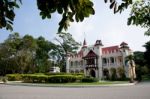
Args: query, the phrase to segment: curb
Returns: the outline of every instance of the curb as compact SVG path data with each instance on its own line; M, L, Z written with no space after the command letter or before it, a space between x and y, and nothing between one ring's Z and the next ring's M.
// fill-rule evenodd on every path
M0 83L1 84L5 85L20 86L26 86L41 87L49 87L64 88L90 88L88 87L92 88L91 87L95 88L100 87L114 87L129 86L135 85L138 83L134 82L136 83L131 83L117 84L113 84L99 85L57 85L43 84L28 83L14 82L9 82L7 83Z

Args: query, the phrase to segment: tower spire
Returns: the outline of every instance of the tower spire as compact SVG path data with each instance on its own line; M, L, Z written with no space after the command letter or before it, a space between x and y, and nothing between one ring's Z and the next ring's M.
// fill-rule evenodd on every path
M84 37L83 46L87 46L87 43L85 38Z
M87 43L85 37L85 32L84 34L84 39L82 48L86 48L87 47Z

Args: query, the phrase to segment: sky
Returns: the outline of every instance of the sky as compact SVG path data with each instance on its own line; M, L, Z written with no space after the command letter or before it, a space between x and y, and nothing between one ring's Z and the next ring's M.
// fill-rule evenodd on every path
M85 19L83 22L77 23L78 22L71 23L71 25L67 31L65 32L68 32L72 34L76 41L81 42L83 42L84 38L86 39L88 45L91 45L95 43L95 41L99 39L102 40L103 45L107 47L109 46L120 45L122 41L126 42L133 51L145 51L145 48L142 46L150 39L146 36L144 36L144 32L147 30L137 26L128 26L127 23L127 17L128 19L130 13L130 9L126 10L120 14L121 13L113 14L113 10L109 9L109 4L105 4L103 0L93 0L94 3L95 15L90 16L90 17ZM50 41L54 41L58 28L58 24L61 18L61 16L57 14L58 13L53 14L51 19L42 20L42 19L39 14L40 11L37 9L36 0L22 0L22 4L20 8L15 10L16 15L13 27L14 28L13 32L8 31L4 29L0 29L0 42L2 42L7 38L10 33L17 32L22 36L26 35L27 34L34 36L36 38L40 36L42 36L46 39Z

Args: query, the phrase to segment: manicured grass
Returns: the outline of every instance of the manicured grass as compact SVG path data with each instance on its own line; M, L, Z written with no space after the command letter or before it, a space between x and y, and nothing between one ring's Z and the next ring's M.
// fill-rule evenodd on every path
M89 86L87 85L91 86L89 85L93 86L96 85L94 86L103 85L107 85L120 84L126 84L130 82L126 81L100 81L100 82L86 83L79 82L73 83L21 83L24 84L38 84L48 86Z
M142 78L143 81L150 81L150 74L148 75L143 75Z

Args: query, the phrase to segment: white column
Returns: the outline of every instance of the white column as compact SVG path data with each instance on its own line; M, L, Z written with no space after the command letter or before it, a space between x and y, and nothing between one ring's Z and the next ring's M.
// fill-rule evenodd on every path
M70 64L69 63L70 57L67 57L66 62L66 72L69 73L69 68Z

